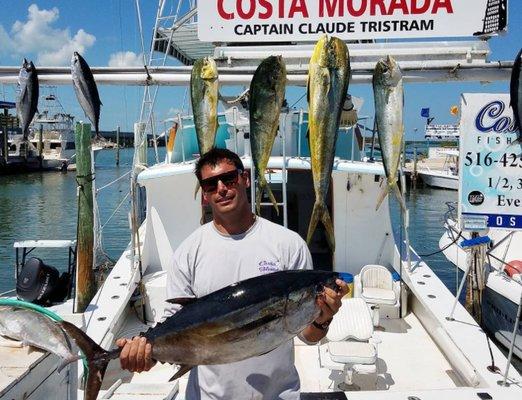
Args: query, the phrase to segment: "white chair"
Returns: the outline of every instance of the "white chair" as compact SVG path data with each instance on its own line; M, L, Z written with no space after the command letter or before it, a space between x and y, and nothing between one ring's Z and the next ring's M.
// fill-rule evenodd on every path
M359 274L354 277L354 296L363 298L366 302L374 307L374 319L378 319L378 315L380 310L381 317L398 318L399 314L400 282L394 282L391 272L386 267L379 265L365 265L361 270Z
M343 390L353 389L353 373L366 374L377 373L378 343L381 341L374 337L373 323L370 310L363 298L349 298L342 300L342 306L334 317L327 334L328 342L322 346L322 354L327 360L322 360L322 364L329 369L344 371L344 383L339 387Z

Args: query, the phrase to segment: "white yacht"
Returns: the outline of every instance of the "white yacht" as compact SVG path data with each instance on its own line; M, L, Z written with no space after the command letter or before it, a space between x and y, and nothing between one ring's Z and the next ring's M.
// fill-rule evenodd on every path
M458 190L459 184L458 161L459 152L458 148L450 148L437 150L437 157L430 157L417 164L417 174L423 181L427 185L431 187L453 190Z

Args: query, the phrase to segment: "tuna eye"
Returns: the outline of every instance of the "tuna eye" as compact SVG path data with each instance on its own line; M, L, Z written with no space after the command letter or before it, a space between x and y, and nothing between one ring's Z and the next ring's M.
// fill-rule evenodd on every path
M318 284L317 283L315 289L316 293L320 293L324 291L324 285L321 283Z

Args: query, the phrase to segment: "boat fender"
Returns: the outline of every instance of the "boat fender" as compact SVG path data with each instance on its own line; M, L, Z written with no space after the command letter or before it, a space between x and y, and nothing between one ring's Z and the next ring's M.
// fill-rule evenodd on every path
M512 260L505 265L504 270L507 275L512 278L515 279L515 275L519 275L518 279L520 279L520 275L522 275L522 261L520 260Z

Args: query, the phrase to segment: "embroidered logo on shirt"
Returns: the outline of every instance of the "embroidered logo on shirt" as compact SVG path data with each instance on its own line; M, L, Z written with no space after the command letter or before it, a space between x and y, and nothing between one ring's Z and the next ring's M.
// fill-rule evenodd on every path
M262 261L258 263L259 271L264 274L280 271L281 271L281 265L279 261Z

